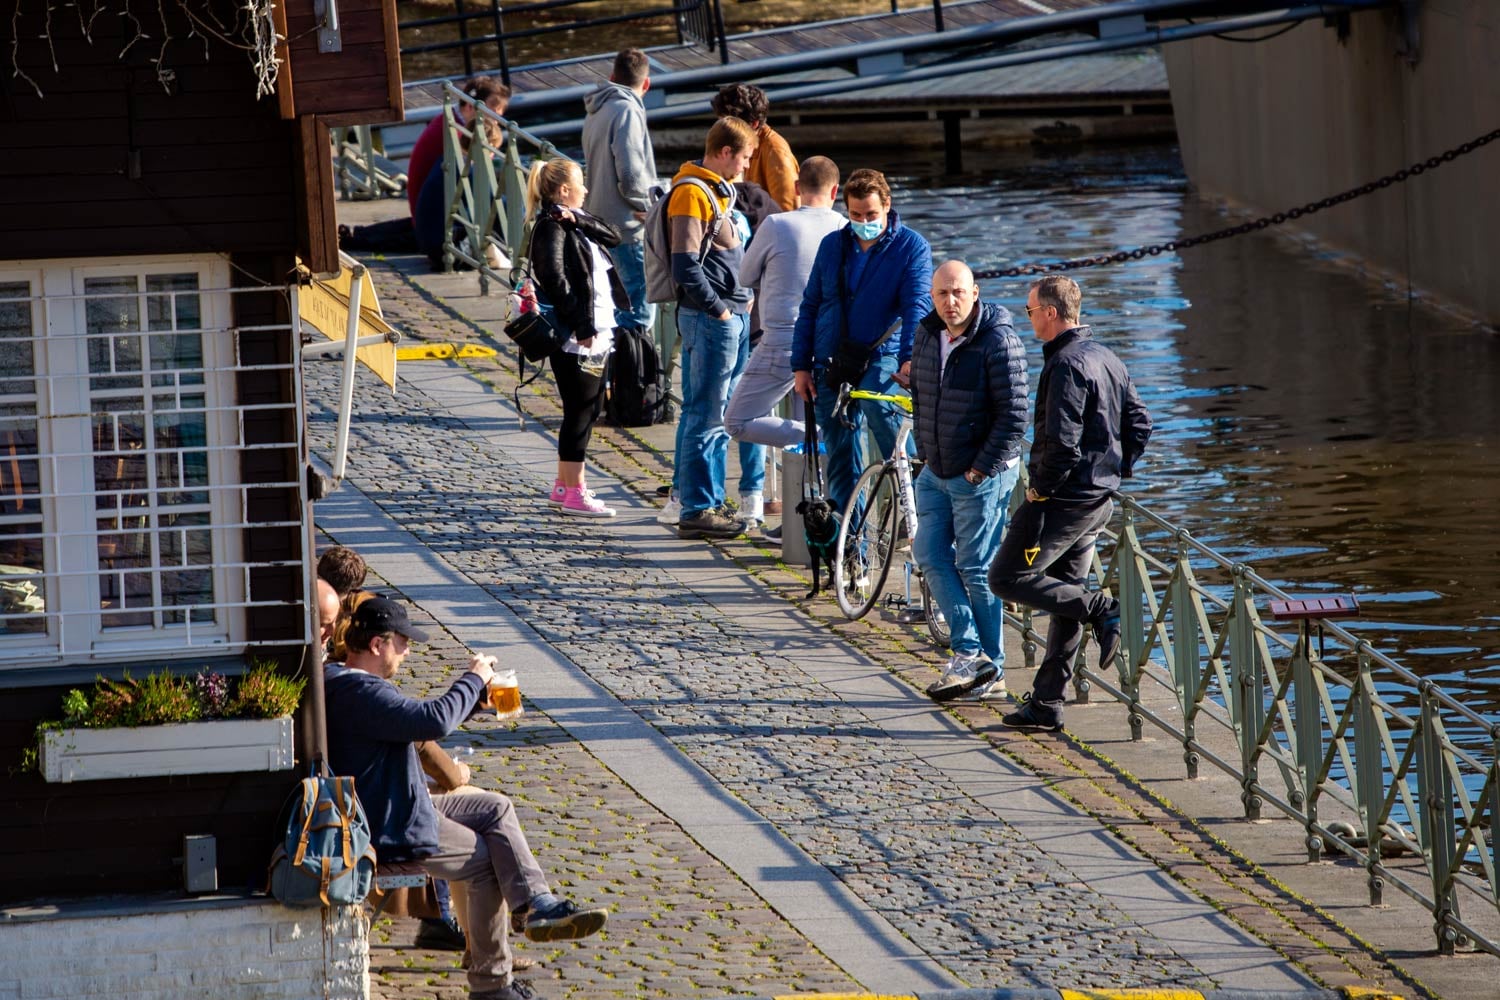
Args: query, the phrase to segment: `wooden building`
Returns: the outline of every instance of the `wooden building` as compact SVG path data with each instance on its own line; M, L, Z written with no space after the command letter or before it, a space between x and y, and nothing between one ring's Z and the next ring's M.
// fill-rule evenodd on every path
M296 332L290 305L297 256L318 272L338 270L328 126L401 118L394 0L339 0L337 34L320 29L312 0L267 1L255 12L231 0L144 5L118 0L65 6L55 0L18 0L17 15L0 18L0 801L0 903L97 894L181 892L184 835L215 836L219 886L230 891L263 886L277 809L317 748L319 689L310 683L297 726L295 769L50 783L18 767L40 721L59 717L63 695L102 676L241 671L255 657L316 680L315 617L308 609L311 525Z

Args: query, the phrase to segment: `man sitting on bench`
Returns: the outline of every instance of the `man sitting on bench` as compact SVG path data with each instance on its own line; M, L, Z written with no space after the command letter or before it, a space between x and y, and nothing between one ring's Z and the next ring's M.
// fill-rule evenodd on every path
M356 607L346 637L346 662L325 665L325 694L330 762L336 774L354 776L357 792L371 824L374 845L381 862L415 860L432 876L468 885L468 940L472 958L468 973L471 1000L527 1000L535 995L525 983L513 980L503 909L511 907L511 929L535 941L572 940L590 935L604 928L609 913L604 909L581 910L571 901L554 896L527 843L510 799L498 793L429 796L414 743L445 738L484 703L495 659L477 654L445 694L424 701L407 697L391 681L409 651L409 640L426 641L426 633L412 626L404 606L387 598L372 598Z

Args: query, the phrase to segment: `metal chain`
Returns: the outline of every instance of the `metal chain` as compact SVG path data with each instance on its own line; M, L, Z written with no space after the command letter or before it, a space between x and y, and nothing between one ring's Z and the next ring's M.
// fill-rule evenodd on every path
M1500 138L1500 128L1487 134L1387 176L1335 195L1249 222L1206 234L1133 249L1049 263L1028 264L1010 268L974 271L975 279L1002 278L1038 274L1119 263L1182 250L1223 239L1261 230L1271 226L1298 219L1403 182L1456 159Z

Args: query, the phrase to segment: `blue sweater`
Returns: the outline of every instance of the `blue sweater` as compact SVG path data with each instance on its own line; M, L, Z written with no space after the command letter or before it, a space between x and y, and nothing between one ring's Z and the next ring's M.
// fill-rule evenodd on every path
M822 239L804 292L793 335L791 366L794 371L808 371L825 364L833 355L844 333L846 312L849 339L863 343L873 343L899 319L902 328L882 345L881 355L895 354L899 365L910 359L917 325L932 309L930 294L932 267L931 249L924 238L902 224L896 211L889 212L887 229L869 249L857 278L852 282L849 275L859 250L851 229L846 225Z
M325 665L325 695L330 766L336 775L354 777L356 791L371 826L373 843L380 861L409 860L435 854L438 849L438 818L431 801L414 743L444 738L469 717L485 694L485 686L477 674L464 672L444 695L424 701L409 698L390 682L365 671L332 663Z

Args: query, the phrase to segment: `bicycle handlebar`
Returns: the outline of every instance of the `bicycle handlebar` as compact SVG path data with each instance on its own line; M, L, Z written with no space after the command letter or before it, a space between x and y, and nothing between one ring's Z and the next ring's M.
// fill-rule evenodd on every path
M840 402L844 404L847 399L863 399L893 403L897 405L909 415L912 411L912 400L910 396L879 393L865 390L851 390L846 389L842 390Z

